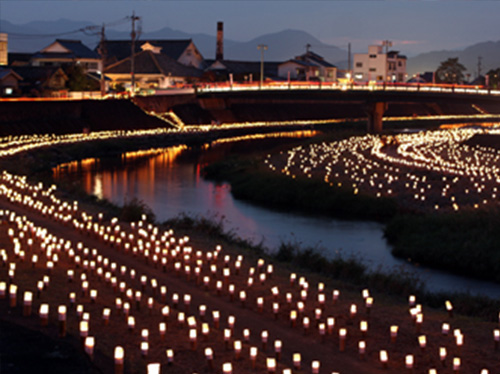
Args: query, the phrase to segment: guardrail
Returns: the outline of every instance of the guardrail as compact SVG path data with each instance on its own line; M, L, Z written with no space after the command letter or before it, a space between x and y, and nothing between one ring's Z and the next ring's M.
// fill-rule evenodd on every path
M500 95L500 90L493 90L480 86L453 85L443 84L438 85L424 84L385 84L369 85L328 83L316 82L312 83L298 82L289 83L287 82L279 83L273 82L267 83L261 86L257 84L232 84L227 83L198 86L195 90L199 93L238 91L263 91L296 90L321 90L344 91L392 91L415 92L428 92L451 93L482 95Z

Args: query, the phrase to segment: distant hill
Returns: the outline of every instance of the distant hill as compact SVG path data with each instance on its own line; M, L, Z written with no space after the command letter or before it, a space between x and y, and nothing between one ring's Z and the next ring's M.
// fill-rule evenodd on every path
M475 44L459 51L437 51L421 54L411 58L408 61L408 73L410 76L418 72L433 71L437 69L441 62L449 58L453 58L458 57L460 62L467 68L467 72L473 78L477 76L477 70L478 56L482 56L482 75L493 69L500 68L500 41L495 42L489 41Z
M316 38L303 31L290 29L261 36L246 42L232 41L229 34L225 32L224 45L224 57L228 59L256 61L260 60L260 53L257 49L257 45L262 44L268 45L268 49L265 53L265 61L285 61L306 52L306 44L311 44L311 50L324 57L326 61L335 64L339 61L347 61L347 52L335 46L323 43ZM35 52L53 42L56 38L67 39L78 39L91 48L95 47L99 40L99 35L90 35L92 32L77 32L59 36L55 34L81 29L87 26L99 26L89 22L80 22L61 19L53 22L37 21L22 25L17 25L5 20L0 20L0 32L9 32L9 52ZM193 34L166 27L152 32L144 32L138 38L142 40L151 39L192 39L202 54L207 59L213 59L215 55L216 36L204 34ZM106 29L106 36L108 40L125 39L130 38L130 32ZM48 34L52 36L40 37ZM19 34L29 34L25 36Z

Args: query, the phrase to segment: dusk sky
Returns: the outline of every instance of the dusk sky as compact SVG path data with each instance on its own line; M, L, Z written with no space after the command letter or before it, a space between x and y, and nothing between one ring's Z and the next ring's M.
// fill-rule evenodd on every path
M397 0L385 1L266 1L262 0L244 1L233 0L219 1L166 1L158 0L114 1L98 0L48 1L0 0L0 19L20 24L36 20L56 20L62 18L91 22L97 24L112 22L134 13L142 18L143 31L154 31L166 26L186 32L215 35L217 21L224 21L225 38L246 42L257 36L287 29L298 29L306 31L324 42L345 48L350 41L354 51L365 51L368 45L387 39L394 41L394 48L410 55L433 50L462 48L478 42L500 40L499 16L500 12L500 1L401 1ZM126 23L121 29L130 28Z

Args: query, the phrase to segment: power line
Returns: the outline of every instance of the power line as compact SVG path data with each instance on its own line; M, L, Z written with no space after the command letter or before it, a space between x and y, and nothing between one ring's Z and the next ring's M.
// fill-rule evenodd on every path
M95 35L99 35L101 27L107 26L105 27L115 26L129 21L129 17L125 17L114 21L103 24L103 26L92 25L70 31L58 33L44 34L35 34L13 33L8 33L10 38L26 39L45 38L52 38L57 37L79 33L83 33L90 36Z

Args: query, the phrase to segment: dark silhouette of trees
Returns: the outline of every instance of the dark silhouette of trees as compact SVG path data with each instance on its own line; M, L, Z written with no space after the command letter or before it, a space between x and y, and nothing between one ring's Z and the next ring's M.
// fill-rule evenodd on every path
M438 68L435 73L435 78L437 83L442 83L459 84L464 81L464 71L467 69L459 62L458 58L450 58L442 62Z

